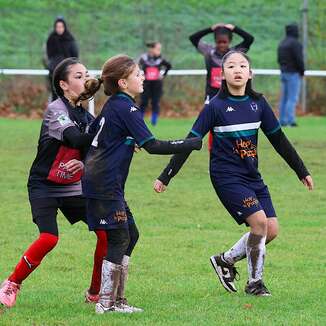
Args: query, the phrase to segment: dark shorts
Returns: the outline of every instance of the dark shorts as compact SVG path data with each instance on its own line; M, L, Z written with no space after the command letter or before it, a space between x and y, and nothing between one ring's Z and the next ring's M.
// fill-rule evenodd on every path
M86 214L86 199L81 196L74 196L72 197L65 197L55 198L53 197L33 199L30 200L32 214L33 218L33 222L37 224L39 228L40 232L44 232L53 234L58 235L57 217L58 209L59 209L70 223L73 224L80 221L87 223Z
M124 228L128 228L129 224L134 224L134 218L128 206L126 201L122 200L107 200L93 199L89 198L86 200L87 204L87 219L89 230L106 230ZM121 216L123 215L127 216L127 220L123 222L122 221L118 222L117 220L117 216Z
M276 215L268 188L265 184L261 182L261 183L245 185L241 184L232 184L220 186L213 185L221 202L238 224L246 223L246 218L255 213L261 210L265 212L267 218L276 217Z

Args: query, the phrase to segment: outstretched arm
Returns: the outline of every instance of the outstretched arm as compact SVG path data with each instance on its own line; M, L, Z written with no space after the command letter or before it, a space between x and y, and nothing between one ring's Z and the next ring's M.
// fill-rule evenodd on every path
M309 173L302 160L294 148L281 129L280 129L275 132L267 136L267 137L272 145L279 154L295 172L300 180L311 190L313 189L313 181Z

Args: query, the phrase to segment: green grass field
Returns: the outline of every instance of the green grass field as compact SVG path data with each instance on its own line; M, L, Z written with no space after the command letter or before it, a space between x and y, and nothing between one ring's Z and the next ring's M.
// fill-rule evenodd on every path
M71 227L63 217L59 215L61 238L58 245L24 284L16 306L12 310L0 312L0 325L191 325L326 325L326 284L325 280L326 210L325 170L326 152L326 117L309 117L299 119L300 128L286 129L286 133L299 151L314 178L316 189L309 193L297 179L295 175L277 155L262 134L260 138L260 165L263 176L270 189L281 226L280 234L274 243L268 246L265 273L265 281L273 296L269 298L254 298L244 295L243 290L246 280L246 262L238 263L242 279L238 282L239 294L229 295L220 286L209 263L209 256L226 249L238 239L245 229L236 224L218 201L209 180L207 149L194 153L178 176L171 183L167 192L163 194L155 194L152 189L153 182L167 162L169 157L151 156L144 152L135 155L127 186L127 198L138 224L142 236L133 256L127 294L130 302L144 308L145 313L125 316L115 314L95 315L94 307L83 303L83 292L89 285L95 236L82 224ZM35 154L40 125L40 121L0 119L0 233L0 279L6 278L26 248L38 236L37 229L32 223L26 188L28 171ZM157 137L164 138L185 136L193 120L171 120L163 119L154 131Z

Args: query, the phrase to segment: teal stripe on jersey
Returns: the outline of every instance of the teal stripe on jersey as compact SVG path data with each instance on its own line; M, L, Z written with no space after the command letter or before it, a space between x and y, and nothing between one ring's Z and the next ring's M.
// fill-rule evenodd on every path
M193 130L191 130L191 133L198 137L201 137L202 139L202 135L197 132Z
M238 102L245 101L249 98L249 96L237 97L228 96L228 98L229 100Z
M279 124L277 127L270 131L265 133L265 135L270 135L274 133L280 129L281 127Z
M259 132L258 131L257 129L254 129L250 130L244 130L228 132L218 132L216 133L217 137L222 138L226 138L224 137L231 138L237 138L250 136L255 135Z
M152 136L150 137L149 137L141 141L139 144L140 147L144 145L144 144L150 140L155 139L155 138L156 137Z

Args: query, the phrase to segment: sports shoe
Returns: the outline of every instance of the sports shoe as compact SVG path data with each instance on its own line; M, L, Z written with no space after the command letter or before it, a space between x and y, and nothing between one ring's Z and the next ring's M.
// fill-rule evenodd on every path
M88 291L90 290L86 290L85 295L85 303L91 303L89 304L97 303L99 299L99 294L92 294Z
M9 308L13 307L15 305L17 296L20 290L21 286L21 285L15 283L8 280L6 280L2 283L0 291L0 304L1 304Z
M126 307L120 307L114 304L107 307L103 305L100 303L96 303L95 308L95 312L98 314L102 314L110 312L127 313L132 313L135 312Z
M264 284L262 280L258 280L258 281L250 283L248 281L244 292L250 295L261 296L271 296L271 294Z
M117 299L116 306L120 308L126 309L130 309L133 312L143 312L143 309L142 309L138 307L131 306L128 302L126 298L119 298L121 299Z
M237 292L237 290L235 286L234 281L236 279L236 275L239 275L234 265L228 264L222 260L221 256L223 255L221 254L219 255L210 257L210 261L221 283L225 289L229 292Z

